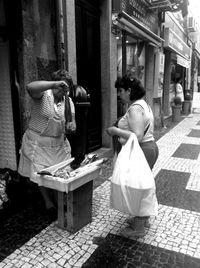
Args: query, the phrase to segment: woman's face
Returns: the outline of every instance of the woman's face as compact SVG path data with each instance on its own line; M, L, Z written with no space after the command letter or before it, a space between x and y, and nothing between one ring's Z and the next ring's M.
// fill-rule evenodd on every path
M130 90L126 90L123 88L119 88L118 91L118 96L123 104L127 104L130 100Z
M57 99L62 99L65 95L69 93L69 88L64 86L59 86L61 87L52 90L53 92L54 97L59 98Z
M62 99L64 97L65 93L62 91L58 89L54 89L52 90L53 92L54 97L59 98L57 99Z

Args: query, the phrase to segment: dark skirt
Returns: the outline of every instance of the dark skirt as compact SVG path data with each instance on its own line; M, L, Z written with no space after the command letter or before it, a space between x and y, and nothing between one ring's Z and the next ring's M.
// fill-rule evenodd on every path
M158 157L159 153L158 147L155 141L150 141L148 142L140 143L140 146L143 151L144 154L149 165L152 170L153 168L153 167Z

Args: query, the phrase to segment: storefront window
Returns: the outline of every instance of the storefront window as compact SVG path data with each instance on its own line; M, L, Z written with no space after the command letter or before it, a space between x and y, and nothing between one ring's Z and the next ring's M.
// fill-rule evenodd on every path
M144 41L140 40L133 36L131 36L127 34L124 39L124 42L123 39L123 34L121 31L116 38L117 38L117 52L118 50L117 57L117 73L118 77L122 77L125 73L132 78L136 78L140 79L143 83L144 84L145 62L145 48ZM122 67L125 66L124 68Z
M128 34L127 32L120 31L116 37L117 41L117 77L121 77L126 74L132 79L136 78L141 80L144 86L145 72L145 42L139 39L138 38ZM118 101L118 116L122 116L124 113L127 107L123 107Z

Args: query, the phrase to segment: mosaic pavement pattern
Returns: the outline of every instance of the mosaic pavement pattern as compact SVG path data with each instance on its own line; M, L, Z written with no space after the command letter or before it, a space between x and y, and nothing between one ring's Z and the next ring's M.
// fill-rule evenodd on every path
M127 226L126 220L128 216L109 208L110 183L109 179L101 184L94 190L93 199L93 217L92 222L75 234L71 234L56 227L56 222L52 223L39 232L14 250L8 255L2 256L0 264L0 268L19 267L27 268L36 267L74 267L97 267L101 268L128 267L175 267L183 267L187 268L200 267L200 162L199 158L200 144L199 136L200 126L200 114L194 114L191 116L187 117L175 127L161 138L157 142L160 152L158 160L153 170L155 177L157 188L157 193L159 204L159 211L158 216L150 219L151 227L146 232L146 237L134 240L130 237L124 238L120 236L120 229ZM25 230L28 223L24 222Z

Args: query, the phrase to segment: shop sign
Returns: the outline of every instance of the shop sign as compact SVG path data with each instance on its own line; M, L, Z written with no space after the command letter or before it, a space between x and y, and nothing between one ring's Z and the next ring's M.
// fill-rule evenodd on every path
M165 28L165 38L164 47L167 47L171 49L182 56L189 60L190 56L190 49L184 41L174 32L169 28Z
M124 12L138 21L146 27L152 32L157 34L158 30L158 19L157 15L150 10L149 10L148 6L149 6L145 0L113 0L113 12Z
M178 55L177 56L177 64L178 64L186 68L189 68L190 66L190 61L189 61L182 57Z

